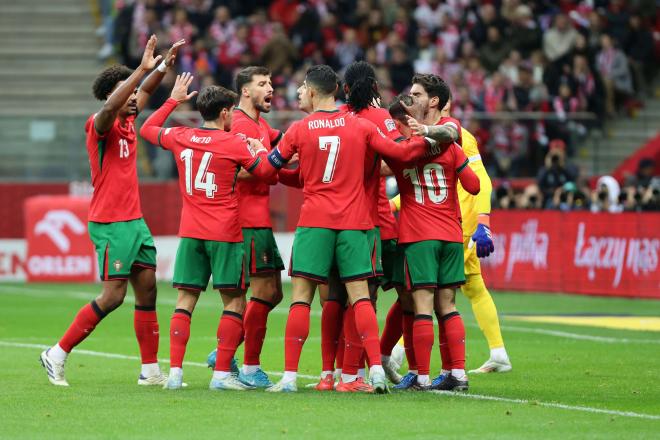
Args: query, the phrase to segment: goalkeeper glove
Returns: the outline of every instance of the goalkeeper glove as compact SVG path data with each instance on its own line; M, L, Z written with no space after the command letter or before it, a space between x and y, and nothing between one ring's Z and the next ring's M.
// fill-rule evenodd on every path
M491 232L489 227L485 224L479 223L477 227L476 232L473 234L472 239L475 243L477 247L477 256L480 258L488 257L494 250L494 244Z

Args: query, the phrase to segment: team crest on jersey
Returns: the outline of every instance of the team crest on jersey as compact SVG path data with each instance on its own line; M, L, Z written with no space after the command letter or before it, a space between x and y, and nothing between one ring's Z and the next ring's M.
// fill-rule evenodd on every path
M386 127L389 133L390 132L396 130L396 126L394 121L391 119L386 119L384 122Z
M122 262L119 260L115 260L113 264L115 271L120 271L123 266Z

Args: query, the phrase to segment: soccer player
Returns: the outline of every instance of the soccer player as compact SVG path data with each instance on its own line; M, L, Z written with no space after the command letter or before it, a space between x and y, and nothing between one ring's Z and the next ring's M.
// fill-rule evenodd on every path
M243 383L231 373L230 365L243 334L243 315L246 305L245 295L249 280L238 213L238 199L235 189L236 172L242 167L257 176L265 177L268 183L276 183L277 177L273 175L265 160L266 151L258 141L251 141L262 150L257 156L244 136L229 133L237 94L219 86L208 86L200 92L196 105L204 121L201 128L178 127L162 128L164 122L179 103L189 100L197 92L186 93L193 77L186 73L177 77L170 99L146 120L140 132L145 139L173 152L176 161L183 203L179 233L180 241L174 268L173 285L179 292L176 307L170 323L170 372L165 388L178 389L182 387L183 372L182 364L190 332L191 317L200 294L207 286L210 276L213 275L213 288L219 290L224 307L217 333L217 358L210 388L217 390L247 390L255 388Z
M269 153L270 164L279 169L298 152L304 199L293 248L291 272L293 279L292 303L287 322L285 338L285 372L283 378L267 391L276 392L297 391L296 379L299 360L303 345L309 333L310 306L317 283L326 283L331 266L336 263L340 278L344 282L355 318L358 335L362 340L371 366L370 373L371 384L377 393L388 392L379 352L378 325L374 309L370 301L366 279L374 273L366 231L373 228L372 216L369 212L364 189L364 160L367 148L404 160L422 156L428 149L428 142L421 138L414 139L405 148L390 140L371 123L348 112L341 112L335 106L334 97L337 87L337 76L329 66L313 66L307 72L305 80L298 91L301 110L312 114L292 125L284 136L279 146Z
M421 124L407 116L409 126L414 134L428 135L440 142L432 155L428 155L414 162L404 163L389 160L388 164L396 176L400 191L401 205L399 240L403 255L403 274L405 287L412 292L415 310L415 317L413 325L413 344L418 373L415 387L421 390L431 389L430 360L434 337L432 313L435 309L441 333L446 339L446 345L451 355L451 372L434 389L459 391L468 389L468 381L465 372L465 332L463 322L455 307L455 288L465 282L460 211L456 186L459 179L466 190L472 194L479 193L479 179L468 166L468 160L460 147L460 124L456 119L446 118L439 121L439 125L430 127ZM433 83L434 99L445 105L449 98L449 89L445 82ZM401 101L396 101L391 108L391 113L399 115L406 111L395 111L397 103L402 109Z
M251 297L246 309L244 323L244 360L239 375L240 381L255 386L264 388L274 385L260 366L260 355L267 329L268 314L282 301L282 289L280 272L284 267L272 230L269 202L270 186L256 179L243 169L238 175L237 190L239 197L239 214L250 275L250 283ZM273 89L270 72L266 67L252 66L240 70L235 78L236 88L240 96L239 106L234 110L232 125L232 133L241 134L249 138L259 139L268 151L277 145L282 136L282 131L271 128L261 114L270 112Z
M460 184L458 188L463 222L463 236L466 282L461 288L470 301L476 319L487 340L490 350L490 358L480 368L470 371L475 373L506 372L511 370L511 365L506 351L501 333L495 304L483 281L478 257L487 257L494 249L491 232L489 227L490 201L492 186L478 151L476 140L472 134L463 128L461 130L463 151L467 154L470 160L470 166L480 178L483 190L476 196L469 195ZM451 93L446 105L439 102L435 89L442 80L435 75L419 74L413 78L413 83L410 93L425 112L425 124L434 125L448 118L451 102ZM439 383L448 370L443 368L441 374L433 380L435 384ZM441 354L443 348L441 339ZM448 351L444 350L446 356Z
M144 75L155 67L162 56L154 56L157 40L153 34L147 43L140 65L133 71L124 66L118 65L107 68L96 78L93 87L94 96L104 102L102 108L88 119L85 128L87 138L86 143L94 189L88 217L88 230L97 252L101 279L103 283L101 294L89 304L82 307L59 342L41 354L41 362L47 372L49 380L53 385L68 386L64 370L65 362L71 350L89 336L104 317L123 303L129 280L135 293L134 326L140 350L142 365L138 385L162 385L167 378L161 373L157 360L159 329L155 307L157 294L155 277L156 253L152 236L142 217L139 198L137 172L137 146L134 120L173 63L179 48L185 41L178 41L169 50L163 62L139 85Z

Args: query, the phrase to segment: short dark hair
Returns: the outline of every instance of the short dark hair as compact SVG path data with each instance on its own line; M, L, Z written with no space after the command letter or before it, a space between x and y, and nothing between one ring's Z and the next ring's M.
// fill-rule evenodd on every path
M316 65L309 68L306 73L306 79L307 85L314 88L324 95L333 95L337 89L338 85L338 79L337 75L331 67L327 65Z
M240 96L243 86L251 82L256 74L257 75L271 76L271 71L267 67L261 66L250 66L240 70L236 75L235 82L236 89Z
M354 111L358 112L369 107L374 100L380 100L380 95L377 89L375 72L372 66L368 63L364 61L358 61L350 64L347 68L344 74L344 81L349 90L347 103Z
M118 82L126 80L134 71L123 65L114 65L107 68L100 73L95 80L92 87L94 96L97 99L102 101L107 99L108 95L113 91Z
M231 109L236 103L238 96L235 92L220 86L212 85L202 89L197 98L196 105L198 110L205 121L213 121L217 119L223 109Z
M442 109L451 98L451 92L446 82L438 76L433 74L425 74L421 73L413 75L412 83L421 85L430 98L437 97L439 98L439 103L438 108Z
M408 106L413 106L413 99L410 95L404 94L398 94L393 100L388 109L391 116L395 119L407 125L407 120L406 116L409 115L403 106L402 103Z

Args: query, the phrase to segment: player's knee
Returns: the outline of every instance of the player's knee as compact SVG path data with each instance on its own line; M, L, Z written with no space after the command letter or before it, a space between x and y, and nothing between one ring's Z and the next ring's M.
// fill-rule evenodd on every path
M223 295L223 300L224 310L236 313L243 315L246 309L247 303L245 295L231 296Z
M485 287L485 285L481 276L477 274L478 275L470 275L466 277L466 282L461 289L464 295L472 302L480 300L483 296L489 294Z
M126 286L125 282L115 286L105 286L100 297L96 301L99 306L104 313L109 313L117 308L122 305L126 294Z

